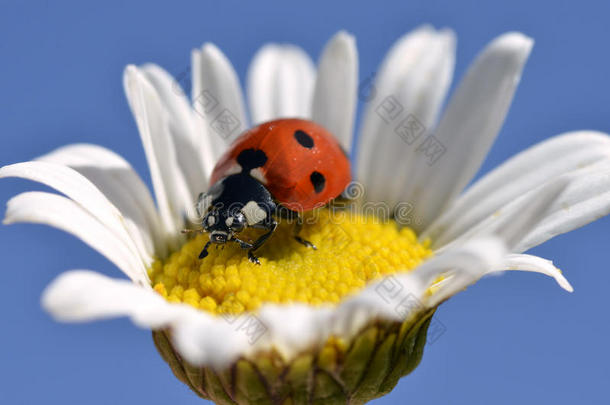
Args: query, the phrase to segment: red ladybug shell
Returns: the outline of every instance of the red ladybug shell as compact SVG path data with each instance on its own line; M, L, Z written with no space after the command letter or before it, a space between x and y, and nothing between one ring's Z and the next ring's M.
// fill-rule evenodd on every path
M300 119L281 119L261 124L243 133L220 159L213 170L210 183L213 184L224 177L242 171L236 159L242 151L249 149L261 150L266 156L266 162L261 166L251 170L250 174L262 182L277 201L287 208L296 211L307 211L325 204L342 193L350 181L350 164L347 156L331 133L316 123Z

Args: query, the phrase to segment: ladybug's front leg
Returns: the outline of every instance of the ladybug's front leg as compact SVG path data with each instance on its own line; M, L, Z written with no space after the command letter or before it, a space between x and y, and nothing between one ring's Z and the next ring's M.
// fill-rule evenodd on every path
M208 253L208 249L211 243L209 240L205 245L201 252L200 251L199 259L203 259L203 258L207 257Z
M248 257L251 262L258 264L261 264L257 257L252 253L262 246L272 234L276 229L278 225L274 218L270 218L268 222L261 224L257 224L257 228L267 229L268 231L257 239L251 246L250 250L248 252Z

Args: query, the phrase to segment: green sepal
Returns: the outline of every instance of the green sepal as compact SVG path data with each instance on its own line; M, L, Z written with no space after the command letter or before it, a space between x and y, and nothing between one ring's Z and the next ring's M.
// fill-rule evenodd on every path
M350 342L340 345L329 343L323 347L298 355L290 361L284 361L276 351L260 353L249 359L241 358L224 370L214 370L210 368L194 366L184 361L172 346L168 331L153 331L153 340L162 357L168 364L176 377L201 397L222 405L290 405L311 404L338 405L347 403L362 404L390 392L401 378L414 370L421 360L426 342L426 335L434 310L430 310L416 318L402 323L382 321L371 322Z

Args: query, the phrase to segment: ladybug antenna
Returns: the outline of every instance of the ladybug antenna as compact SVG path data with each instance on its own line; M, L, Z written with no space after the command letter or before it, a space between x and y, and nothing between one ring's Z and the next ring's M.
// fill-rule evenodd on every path
M191 229L185 228L187 229L182 229L181 232L183 234L198 233L202 233L205 231L202 229Z
M250 149L246 149L240 152L236 159L238 164L240 165L243 171L248 172L253 169L263 166L267 161L267 156L263 150L251 148Z

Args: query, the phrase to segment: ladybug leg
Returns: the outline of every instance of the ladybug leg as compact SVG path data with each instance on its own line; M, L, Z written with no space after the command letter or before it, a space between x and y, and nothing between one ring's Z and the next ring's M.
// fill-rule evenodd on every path
M252 244L242 240L234 236L233 241L239 244L242 249L250 249L254 246Z
M199 259L201 259L205 258L208 254L208 249L211 243L211 241L208 241L202 250L199 256Z
M295 220L295 225L293 229L293 236L296 241L301 244L312 249L317 250L317 247L312 243L300 237L299 234L302 228L303 223L303 219L297 211L290 210L282 206L279 206L276 214L281 218L289 220Z
M255 264L261 265L259 260L252 252L252 250L249 250L248 253L248 257L249 261Z
M302 228L303 222L302 218L301 216L297 214L295 225L293 229L293 236L296 241L301 244L307 247L309 247L317 251L317 247L312 243L300 237L299 234Z
M258 264L260 264L260 262L256 256L252 253L263 245L276 229L278 224L274 219L270 219L270 221L259 226L260 227L269 230L261 236L252 244L250 249L248 252L248 257L251 262Z

